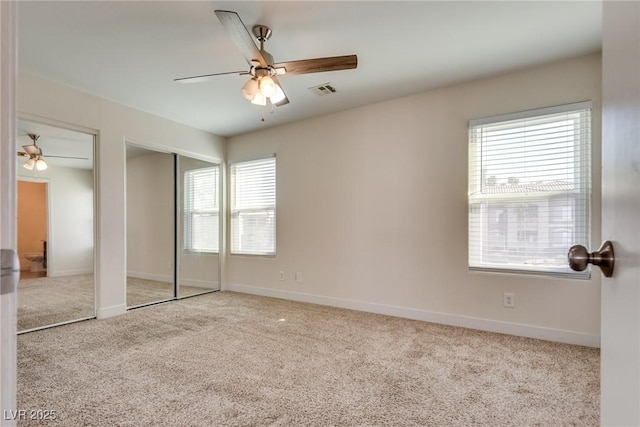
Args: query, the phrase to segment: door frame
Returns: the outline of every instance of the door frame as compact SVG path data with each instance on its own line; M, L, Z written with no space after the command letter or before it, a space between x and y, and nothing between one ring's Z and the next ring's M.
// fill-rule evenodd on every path
M16 200L15 142L17 121L16 102L17 68L17 1L0 1L0 55L2 59L0 66L0 204L0 247L15 252L17 248L15 211L17 207ZM17 313L16 281L3 270L1 279L0 300L0 407L3 415L7 411L16 410L17 366ZM12 426L16 424L16 420L5 420L3 416L0 420L0 425Z

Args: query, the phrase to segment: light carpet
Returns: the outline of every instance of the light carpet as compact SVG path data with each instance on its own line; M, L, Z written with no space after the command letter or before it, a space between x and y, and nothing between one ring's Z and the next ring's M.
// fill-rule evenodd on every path
M599 424L599 349L588 348L478 331L349 310L229 292L219 292L139 309L111 319L82 322L18 336L18 409L56 411L57 420L48 424L66 426L523 426L595 426Z
M94 307L94 274L83 274L54 277L43 277L20 279L18 286L18 331L22 331L73 320L95 316ZM172 283L128 277L127 282L127 307L131 307L172 298L174 293ZM180 285L180 296L196 294L209 291L205 288Z

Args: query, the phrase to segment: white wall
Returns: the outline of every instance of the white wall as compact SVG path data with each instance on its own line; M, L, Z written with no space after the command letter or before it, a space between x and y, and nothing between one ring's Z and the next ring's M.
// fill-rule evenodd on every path
M79 169L59 166L50 164L46 170L37 172L37 179L48 182L49 199L48 210L48 260L47 265L49 277L94 273L94 178L92 170ZM18 178L24 180L35 180L35 173L18 166Z
M127 161L127 275L132 277L173 283L174 267L174 160L172 154L151 152L148 154L132 158Z
M125 216L126 212L125 193L125 141L131 142L165 151L196 155L214 160L223 159L225 155L225 139L203 131L198 130L73 89L35 76L22 73L19 77L17 107L20 116L32 120L40 119L57 125L68 124L72 127L95 132L97 136L97 163L96 167L98 204L97 221L97 251L98 261L96 266L98 317L106 317L126 312L126 233Z
M594 274L591 280L577 280L467 272L467 159L468 121L475 118L593 99L593 242L596 247L600 239L600 55L591 55L545 66L436 90L284 126L230 138L227 150L228 162L277 153L277 257L271 258L228 256L224 288L335 305L471 327L595 346L599 345L600 274ZM503 308L503 292L516 294L516 308ZM294 282L295 272L303 272L303 283ZM286 279L279 282L278 271L285 271Z

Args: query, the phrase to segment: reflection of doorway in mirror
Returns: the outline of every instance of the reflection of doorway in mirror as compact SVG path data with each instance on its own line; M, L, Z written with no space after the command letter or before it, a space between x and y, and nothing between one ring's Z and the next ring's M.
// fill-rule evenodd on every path
M21 269L21 278L46 277L48 228L47 223L47 182L33 182L19 180L18 185L18 211L17 228L18 252Z

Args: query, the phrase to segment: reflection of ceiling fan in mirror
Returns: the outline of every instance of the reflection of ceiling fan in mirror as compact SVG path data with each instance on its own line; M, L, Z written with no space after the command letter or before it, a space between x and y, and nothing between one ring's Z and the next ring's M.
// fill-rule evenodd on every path
M29 138L34 142L30 145L23 145L24 152L17 152L18 156L23 157L28 157L28 160L23 165L24 168L31 170L35 168L38 170L44 170L48 167L46 163L43 159L44 155L41 148L37 145L40 135L28 133ZM88 160L87 158L81 157L65 156L47 155L46 158L62 158L69 159Z
M252 27L253 34L260 44L259 50L252 37L236 12L220 10L215 10L215 14L227 31L233 42L243 55L250 66L250 71L235 71L180 78L173 81L180 82L197 82L207 80L215 76L228 74L251 75L250 80L246 82L242 88L242 93L246 99L257 105L266 105L267 98L274 106L287 105L289 101L282 88L277 76L281 76L353 69L357 67L357 55L350 55L298 60L278 63L274 63L272 55L264 50L264 42L269 39L272 33L271 29L264 25L256 25Z

